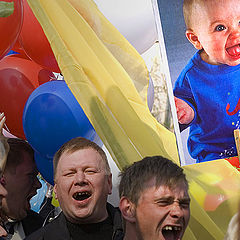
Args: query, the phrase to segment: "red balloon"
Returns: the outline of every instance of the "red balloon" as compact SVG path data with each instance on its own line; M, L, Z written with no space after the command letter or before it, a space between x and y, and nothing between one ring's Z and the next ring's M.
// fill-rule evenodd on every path
M20 0L4 0L4 2L14 2L14 10L12 14L10 16L6 17L0 17L0 30L1 34L0 41L0 59L4 57L9 51L17 39L19 35L21 29L23 18L23 8L22 1Z
M23 11L24 13L22 29L20 33L20 37L19 40L22 47L28 56L28 57L34 61L38 64L51 71L54 72L60 73L60 70L58 66L57 62L53 53L50 45L45 35L41 26L36 18L33 13L27 2L27 0L23 0Z
M16 52L21 54L22 55L26 55L26 54L19 41L19 38L18 38L15 43L11 49L12 50Z
M21 56L20 54L14 54L4 57L0 62L0 112L4 112L6 116L6 124L11 134L21 138L25 139L22 122L22 117L25 104L29 96L39 85L48 81L55 78L54 74L48 70L44 69L40 66L34 62Z

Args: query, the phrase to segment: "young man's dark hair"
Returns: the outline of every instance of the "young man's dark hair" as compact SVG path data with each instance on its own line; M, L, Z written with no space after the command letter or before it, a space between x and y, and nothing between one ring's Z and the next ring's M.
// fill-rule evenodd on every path
M133 165L126 167L120 174L121 180L119 186L119 197L125 196L129 198L133 203L137 204L139 197L141 193L145 188L146 183L150 180L154 178L156 182L156 187L162 185L167 185L170 189L175 186L179 183L184 183L188 188L188 183L185 175L182 168L176 164L169 160L161 156L155 156L151 157L145 157L142 161L134 162Z

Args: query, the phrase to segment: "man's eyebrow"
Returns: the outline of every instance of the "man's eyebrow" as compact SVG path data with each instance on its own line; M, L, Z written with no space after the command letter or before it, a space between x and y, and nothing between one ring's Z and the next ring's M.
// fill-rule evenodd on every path
M167 200L171 200L175 201L175 199L173 196L161 196L163 197L159 197L154 200L156 201ZM182 197L184 198L180 198L176 199L176 201L183 202L183 201L186 202L190 202L191 201L190 197Z
M174 197L170 196L161 196L163 197L159 197L155 198L155 201L168 200L174 200Z
M68 167L70 168L64 169L62 170L63 174L65 172L71 171L75 171L77 170L73 167Z

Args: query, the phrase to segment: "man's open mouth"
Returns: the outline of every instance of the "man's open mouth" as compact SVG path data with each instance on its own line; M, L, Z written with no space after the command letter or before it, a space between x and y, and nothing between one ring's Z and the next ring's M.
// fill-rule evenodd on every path
M73 194L73 198L78 201L82 201L89 198L89 196L90 198L92 194L90 192L86 191L82 192L77 192Z
M165 240L180 240L181 233L182 231L182 227L178 226L172 226L169 225L165 226L162 230L162 234Z

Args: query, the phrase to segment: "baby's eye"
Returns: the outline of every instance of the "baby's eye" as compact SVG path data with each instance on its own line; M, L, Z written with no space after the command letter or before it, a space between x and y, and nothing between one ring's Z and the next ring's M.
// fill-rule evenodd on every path
M216 25L215 31L222 31L226 29L227 28L223 25L218 25L217 27Z

